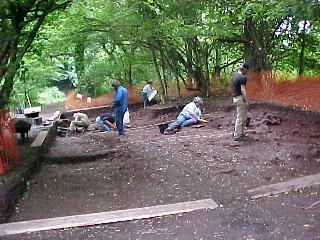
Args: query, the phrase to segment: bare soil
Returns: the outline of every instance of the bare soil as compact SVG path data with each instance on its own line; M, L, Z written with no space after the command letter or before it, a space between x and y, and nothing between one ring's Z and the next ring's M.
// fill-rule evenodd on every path
M219 208L212 210L205 210L159 218L155 218L88 227L39 232L5 237L1 239L84 239L183 239L320 239L320 204L305 209L320 200L320 187L315 186L283 194L251 200L247 191L254 188L320 172L320 117L319 113L261 103L253 104L250 114L252 118L247 131L250 138L247 142L234 142L232 136L235 111L230 100L209 100L204 107L204 116L209 122L203 127L186 127L174 135L161 135L157 123L173 120L178 112L179 107L173 108L155 105L146 109L131 109L132 128L127 129L125 138L118 138L117 133L102 133L86 132L72 135L65 138L58 136L46 157L41 169L30 182L27 191L17 207L10 221L18 221L135 208L211 198L219 204Z

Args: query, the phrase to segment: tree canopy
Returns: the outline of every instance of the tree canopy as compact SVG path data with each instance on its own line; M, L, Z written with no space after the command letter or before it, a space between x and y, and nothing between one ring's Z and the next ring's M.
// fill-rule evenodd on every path
M196 89L208 96L214 80L212 76L231 73L239 62L248 62L252 71L281 71L291 74L320 74L319 48L320 43L319 24L320 0L248 0L220 1L198 0L91 0L85 1L73 0L9 0L0 2L0 39L3 44L0 47L0 108L5 107L12 99L12 93L27 92L34 96L54 81L68 80L76 86L77 90L90 96L98 96L110 90L110 81L115 78L127 85L138 85L150 79L156 79L160 87L162 97L165 101L170 83L174 80L177 85L186 84L186 77L194 79Z

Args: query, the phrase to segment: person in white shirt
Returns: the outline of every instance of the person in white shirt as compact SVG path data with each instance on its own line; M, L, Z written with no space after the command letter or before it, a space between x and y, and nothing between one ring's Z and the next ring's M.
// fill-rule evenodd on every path
M179 128L197 124L200 122L205 124L206 120L202 119L202 115L200 107L203 105L203 101L201 97L195 97L193 101L187 104L179 114L175 122L171 123L165 131L164 134L169 134L177 132Z
M144 109L149 103L148 95L153 91L151 90L155 89L152 87L152 81L148 81L148 83L143 87L142 92L143 103Z

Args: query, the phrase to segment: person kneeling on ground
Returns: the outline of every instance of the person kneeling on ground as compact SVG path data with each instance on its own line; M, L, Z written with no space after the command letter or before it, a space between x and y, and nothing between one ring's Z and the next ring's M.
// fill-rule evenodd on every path
M164 134L169 134L177 132L179 128L197 124L198 123L204 123L207 121L203 119L202 118L201 109L199 108L203 105L203 101L201 97L195 97L193 101L187 104L179 114L175 122L171 123L165 131Z
M88 116L86 114L79 112L75 113L74 113L73 117L74 119L75 120L71 121L69 129L70 132L73 132L77 130L77 127L88 128L89 124L90 124Z
M99 129L103 132L108 132L112 130L116 130L115 121L115 120L114 116L110 113L100 114L96 119L96 122L98 126Z

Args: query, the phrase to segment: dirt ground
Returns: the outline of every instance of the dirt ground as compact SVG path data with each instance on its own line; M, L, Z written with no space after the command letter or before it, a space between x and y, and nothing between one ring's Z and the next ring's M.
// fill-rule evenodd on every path
M267 239L320 239L320 204L309 207L320 199L320 189L319 185L292 192L251 200L247 191L254 188L320 172L320 114L260 103L253 104L250 114L252 119L247 131L250 138L248 142L234 142L232 136L235 112L230 100L219 99L206 102L204 108L204 117L209 122L200 128L191 127L183 129L174 135L161 135L156 124L174 119L178 111L167 108L161 111L157 105L145 109L131 109L132 128L126 130L126 136L119 140L116 133L100 133L86 132L72 135L68 137L57 137L46 158L41 169L29 183L28 190L18 205L10 221L19 221L116 210L137 208L211 198L218 204L219 208L169 216L87 227L39 232L0 238L5 240L72 239L84 240L89 239L181 239Z

